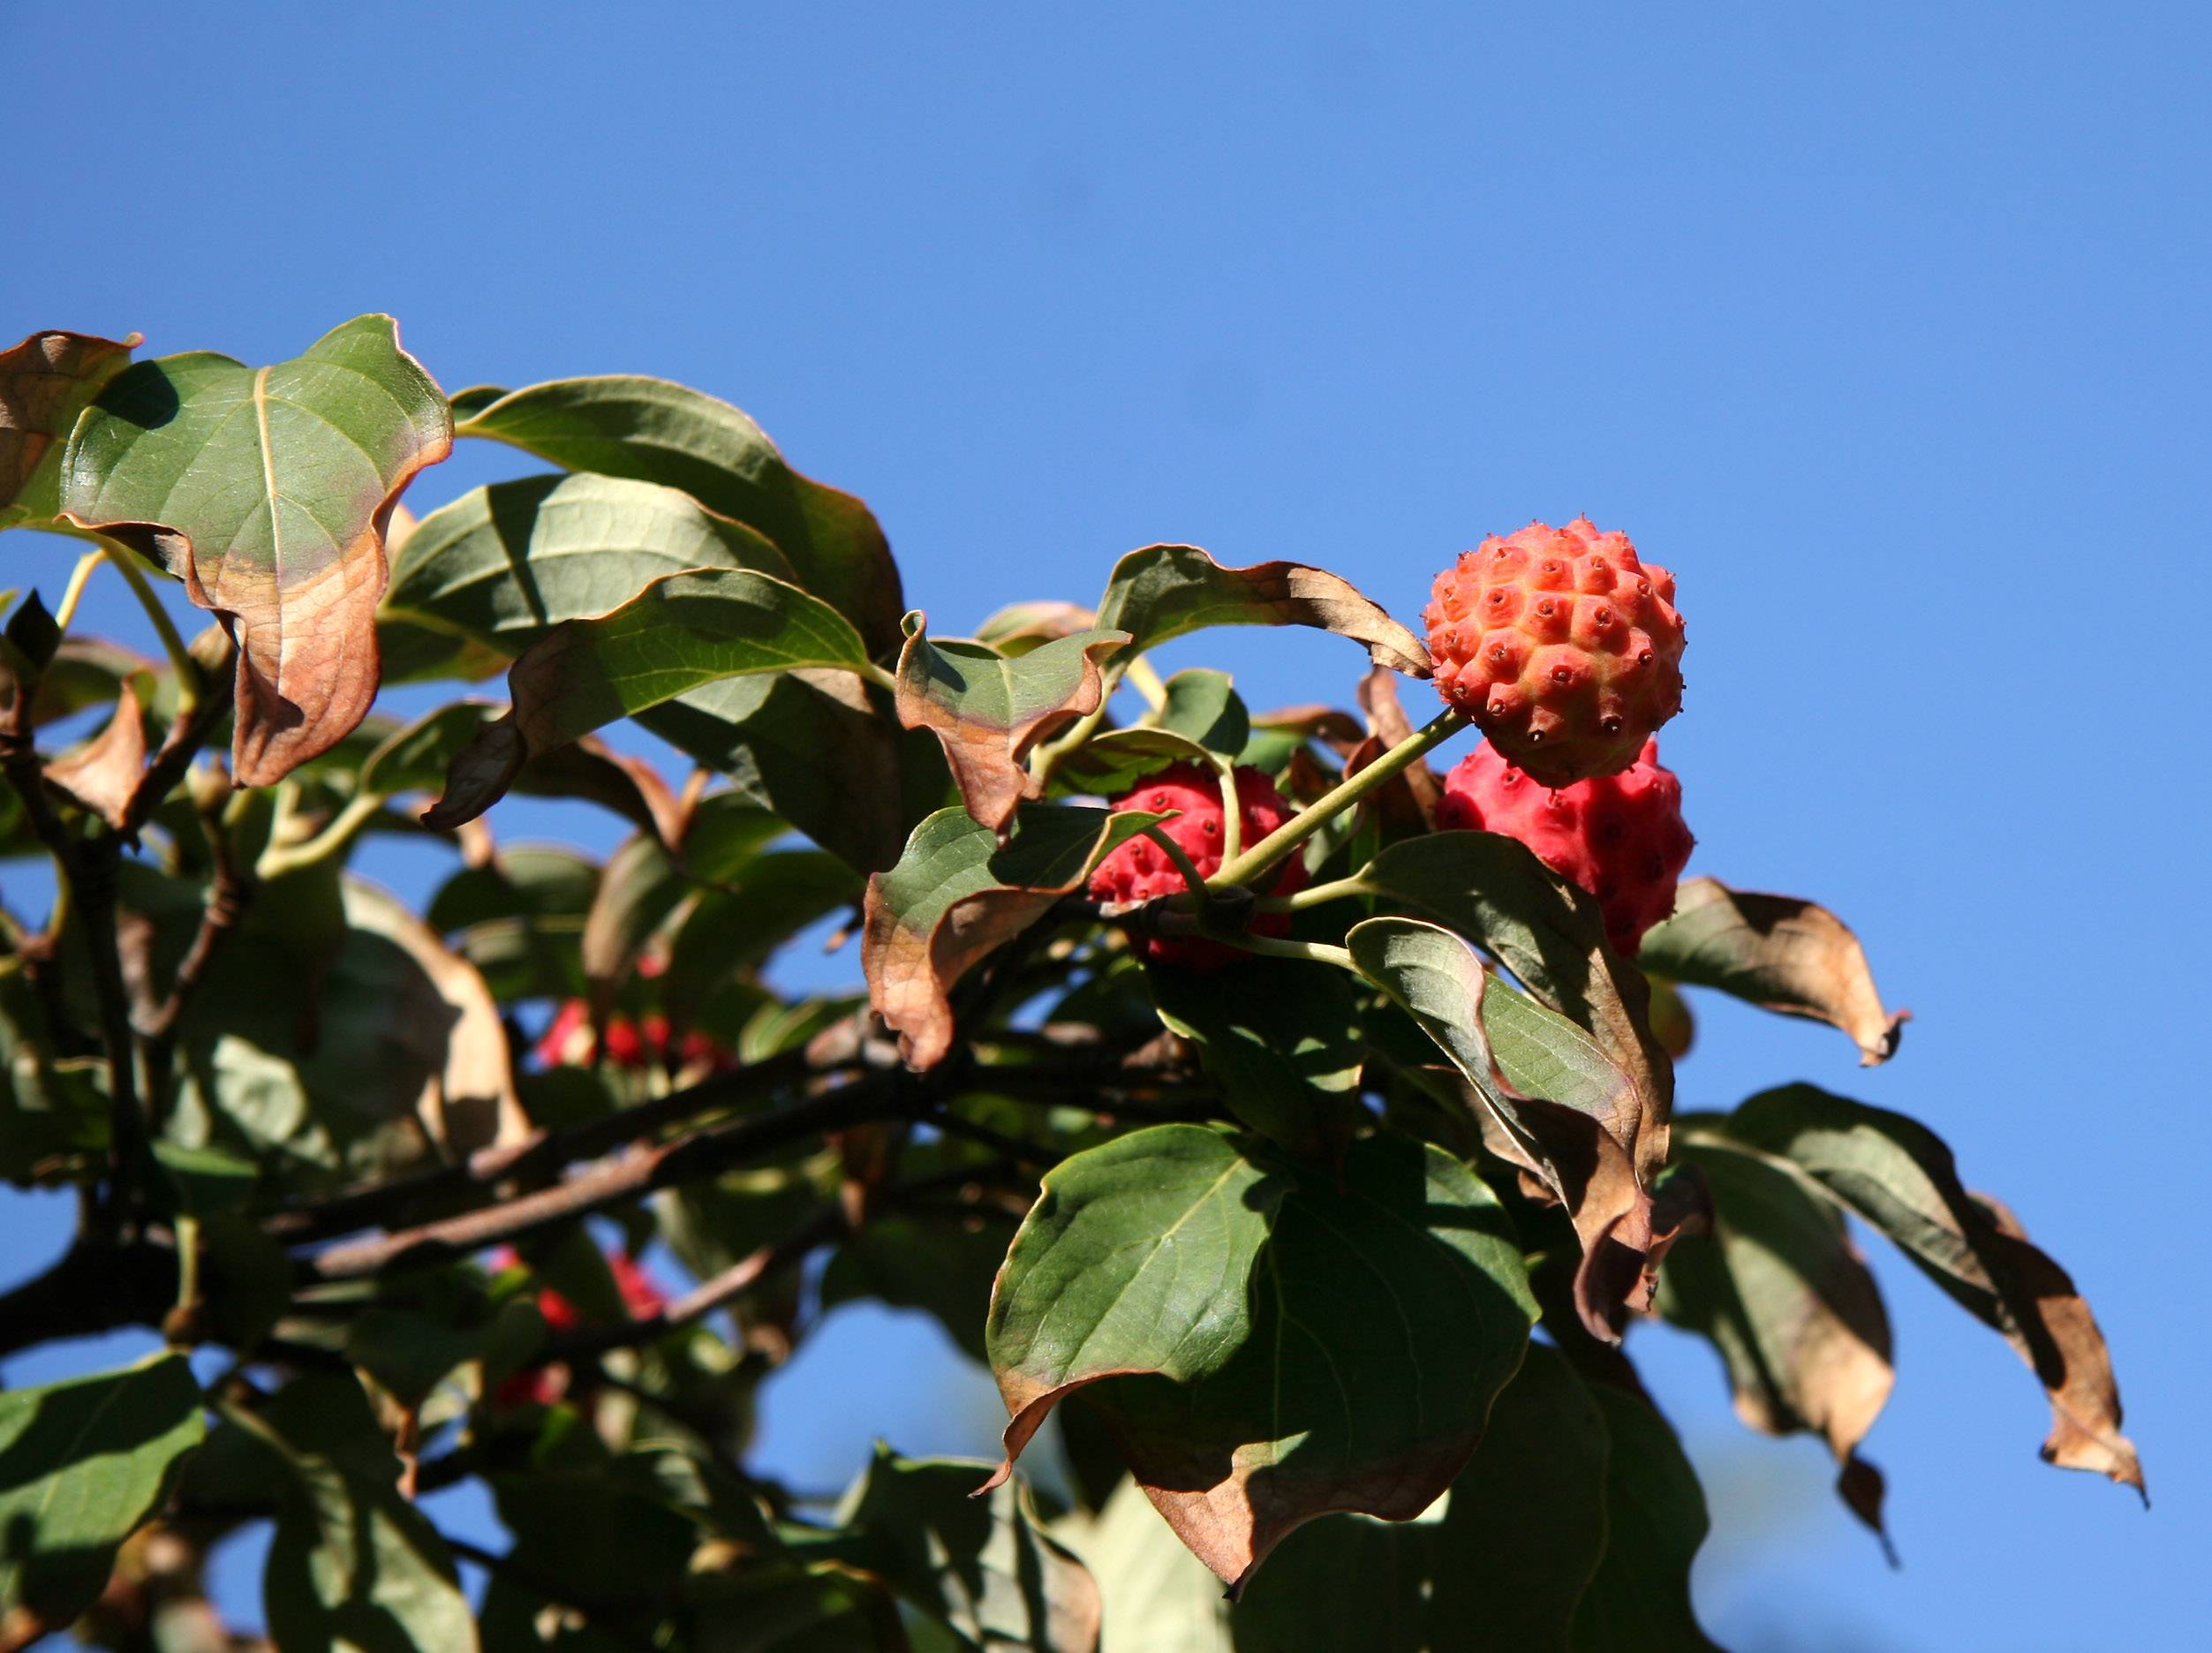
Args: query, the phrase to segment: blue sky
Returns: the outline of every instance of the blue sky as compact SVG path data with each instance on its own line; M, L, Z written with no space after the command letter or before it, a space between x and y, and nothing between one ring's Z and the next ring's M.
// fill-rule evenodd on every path
M0 1L11 140L0 336L56 325L277 360L353 313L386 309L447 388L623 370L679 377L745 406L803 468L864 495L888 527L913 601L950 630L1016 597L1092 598L1117 554L1157 539L1327 565L1411 618L1434 570L1483 533L1586 511L1676 572L1690 632L1688 707L1664 738L1701 843L1693 869L1826 901L1861 930L1888 997L1918 1013L1895 1064L1861 1076L1838 1035L1708 1003L1683 1102L1714 1107L1797 1076L1922 1116L2075 1275L2108 1332L2156 1503L2037 1464L2043 1402L2012 1353L1878 1250L1898 1332L1899 1391L1867 1450L1888 1472L1899 1574L1828 1500L1821 1450L1744 1435L1705 1351L1654 1328L1636 1347L1710 1480L1718 1528L1697 1582L1715 1631L1739 1649L2177 1649L2198 1646L2212 1521L2197 1212L2205 992L2203 631L2212 30L2195 7L2001 5L1249 7L237 6ZM879 1429L906 1449L986 1448L993 1408L929 1329L880 1315L837 1325L766 1404L768 1458L810 1483L841 1483ZM1350 696L1357 651L1323 636L1214 633L1167 660L1228 665L1255 704ZM0 1193L10 1274L29 1272L63 1238L51 1206ZM67 549L18 534L2 584L60 586ZM419 507L521 465L472 453L418 482ZM607 833L579 811L497 816L507 834ZM374 870L419 891L436 864L403 857ZM67 1350L7 1369L31 1382L84 1360Z

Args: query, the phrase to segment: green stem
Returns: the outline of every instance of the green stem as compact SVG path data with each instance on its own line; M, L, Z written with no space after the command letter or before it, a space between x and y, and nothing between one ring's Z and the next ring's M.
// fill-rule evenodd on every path
M1212 888L1249 884L1286 857L1327 823L1369 796L1429 751L1468 726L1468 719L1455 709L1449 709L1340 784L1250 849L1226 862L1209 882Z
M96 537L96 543L125 580L157 633L178 680L177 721L182 721L198 704L201 673L170 617L151 585L135 554L121 544L102 537Z
M1158 826L1146 826L1143 834L1164 850L1184 879L1192 894L1202 899L1206 888L1206 881L1187 852Z
M73 569L59 604L53 616L57 630L64 633L68 630L91 575L105 559L104 552L95 549L82 555Z
M895 696L898 690L898 679L895 674L877 662L871 660L864 663L857 669L864 681Z
M1234 860L1242 852L1242 812L1234 760L1209 751L1209 757L1217 774L1223 801L1222 855L1225 863Z
M1085 743L1106 716L1108 705L1123 673L1111 666L1103 671L1098 704L1093 711L1078 721L1063 735L1033 750L1029 761L1030 771L1040 791L1048 785L1061 760Z
M1124 673L1127 681L1145 700L1152 712L1157 713L1164 709L1166 700L1166 689L1150 661L1140 656L1130 661Z
M1256 910L1265 913L1296 912L1342 899L1375 895L1378 892L1360 876L1355 875L1302 889L1288 896L1261 898L1256 904Z
M180 1327L189 1325L193 1309L199 1296L199 1257L200 1236L199 1218L189 1213L179 1213L175 1223L177 1264L177 1290L175 1303L174 1321Z
M1354 974L1359 973L1347 947L1321 943L1265 937L1249 934L1215 938L1244 950L1265 955L1295 959L1331 964Z
M381 794L363 794L355 796L313 837L303 842L288 845L273 843L264 850L253 871L257 879L267 882L322 860L343 850L354 835L381 809L388 799Z

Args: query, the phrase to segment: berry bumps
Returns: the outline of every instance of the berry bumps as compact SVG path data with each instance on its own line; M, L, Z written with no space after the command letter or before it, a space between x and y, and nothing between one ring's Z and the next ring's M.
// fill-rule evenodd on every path
M1184 851L1202 876L1211 877L1223 865L1224 819L1222 787L1213 772L1191 763L1172 766L1139 781L1114 807L1157 812L1182 811L1159 829ZM1089 890L1095 900L1117 902L1138 902L1179 893L1188 886L1165 849L1140 836L1123 844L1101 861L1092 874ZM1266 774L1250 766L1238 766L1234 772L1241 819L1241 846L1248 849L1289 819L1293 811ZM1242 956L1234 948L1201 938L1144 937L1136 943L1147 959L1156 962L1212 969ZM1272 884L1259 893L1280 896L1300 888L1307 879L1302 858L1293 854L1278 865ZM1287 914L1260 915L1250 926L1255 933L1280 936L1288 930Z
M1482 830L1515 838L1554 870L1597 898L1610 942L1625 958L1635 955L1646 931L1672 913L1678 880L1695 842L1681 816L1680 779L1658 763L1657 741L1649 741L1628 769L1552 790L1510 764L1492 743L1482 745L1449 772L1437 816L1439 828Z
M1642 562L1625 533L1600 532L1585 517L1560 530L1536 523L1506 538L1489 537L1437 578L1424 615L1437 684L1446 702L1470 717L1507 759L1546 786L1561 787L1627 769L1653 732L1680 708L1684 627L1672 604L1674 579L1665 569Z

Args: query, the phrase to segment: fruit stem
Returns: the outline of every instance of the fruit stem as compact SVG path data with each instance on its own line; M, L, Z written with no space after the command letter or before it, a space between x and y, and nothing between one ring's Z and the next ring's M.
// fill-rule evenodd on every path
M106 562L104 551L95 549L83 555L74 567L59 604L53 615L57 630L67 633L91 574Z
M1061 761L1088 741L1106 716L1109 703L1123 676L1123 671L1109 666L1102 670L1099 699L1094 710L1074 723L1064 734L1036 747L1030 755L1027 766L1039 792L1049 783Z
M1227 860L1208 884L1212 888L1250 884L1337 816L1354 806L1425 754L1468 726L1468 719L1457 709L1448 709L1335 788L1241 855Z
M1186 851L1156 824L1144 827L1143 835L1163 849L1182 876L1190 892L1203 900L1206 888L1205 879Z
M1360 876L1356 875L1311 887L1287 896L1262 898L1256 902L1256 910L1265 913L1301 911L1337 900L1371 895L1378 893Z
M1348 948L1327 944L1247 934L1216 938L1240 948L1260 955L1328 963L1355 973L1359 973Z

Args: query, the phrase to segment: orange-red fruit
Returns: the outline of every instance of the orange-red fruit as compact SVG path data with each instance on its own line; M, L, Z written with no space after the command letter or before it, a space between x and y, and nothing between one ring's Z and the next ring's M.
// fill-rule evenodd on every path
M1117 809L1182 812L1159 829L1183 850L1203 877L1211 877L1222 866L1225 814L1220 781L1213 772L1191 762L1172 766L1143 779L1113 805ZM1091 877L1090 894L1101 902L1137 902L1178 893L1188 887L1182 875L1160 846L1139 836L1121 845L1102 861ZM1241 819L1241 847L1248 849L1289 819L1294 811L1265 773L1248 765L1234 770ZM1211 969L1242 956L1235 948L1202 938L1144 937L1136 943L1151 961ZM1295 854L1280 863L1264 894L1282 895L1302 887L1307 879L1302 859ZM1288 914L1258 916L1249 927L1255 934L1280 936L1288 931Z
M1438 687L1446 703L1468 715L1510 760L1544 784L1558 787L1627 769L1649 737L1680 708L1684 626L1672 603L1675 584L1667 570L1642 562L1625 533L1600 532L1585 517L1559 530L1536 523L1506 538L1490 537L1438 577L1424 615Z
M660 1313L667 1301L657 1284L626 1251L608 1249L604 1257L630 1317L635 1320ZM569 1373L557 1363L526 1369L505 1379L494 1396L494 1405L502 1409L530 1402L549 1404L562 1398L569 1387ZM538 1293L538 1308L549 1330L556 1333L574 1330L583 1324L580 1313L563 1294L547 1286ZM520 1260L511 1247L496 1248L488 1259L494 1270L514 1266Z
M1634 956L1647 931L1672 913L1677 883L1695 842L1681 816L1680 779L1658 763L1657 741L1647 741L1634 762L1623 772L1553 790L1510 764L1493 744L1486 743L1454 766L1446 777L1437 819L1439 828L1484 830L1518 839L1558 872L1597 897L1609 940L1624 956Z

